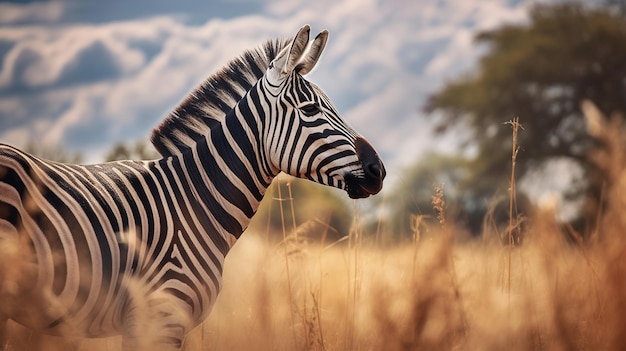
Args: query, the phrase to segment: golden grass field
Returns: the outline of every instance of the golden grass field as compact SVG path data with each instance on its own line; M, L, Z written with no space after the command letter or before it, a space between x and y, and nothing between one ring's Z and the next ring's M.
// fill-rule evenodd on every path
M523 245L510 249L492 237L470 242L455 242L454 227L434 228L417 240L392 247L383 248L362 243L356 233L351 239L327 248L301 240L298 244L269 244L260 233L247 233L227 257L224 275L224 287L212 313L205 323L193 330L185 341L185 350L584 350L619 350L626 344L626 249L626 242L620 237L597 237L593 242L579 245L569 241L548 211L529 220ZM8 350L118 350L122 344L120 338L92 340L61 340L54 337L40 336L12 324Z
M597 211L597 228L587 233L579 233L556 222L555 207L539 208L526 216L521 227L519 217L512 214L508 228L499 230L491 226L477 239L467 239L456 225L447 221L441 189L436 189L433 203L440 220L403 241L383 246L375 244L382 241L363 236L357 222L348 237L334 243L318 243L319 235L305 225L279 242L270 241L265 231L247 231L226 259L222 291L209 318L190 333L185 341L185 350L528 350L620 350L626 347L626 197L626 160L623 133L602 119L594 121L597 134L610 133L603 162L615 168L612 179L607 180L605 206ZM39 335L11 323L7 350L120 350L121 338L93 340L67 340ZM522 240L509 240L515 231ZM383 226L376 235L386 235ZM514 189L515 179L512 171L511 184ZM515 166L515 150L511 160Z

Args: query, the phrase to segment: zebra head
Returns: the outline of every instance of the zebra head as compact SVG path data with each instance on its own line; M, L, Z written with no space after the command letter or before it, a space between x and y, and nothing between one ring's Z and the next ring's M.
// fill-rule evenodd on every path
M344 121L321 89L304 78L315 66L325 46L329 34L325 29L309 43L310 26L304 25L290 43L270 63L263 79L265 88L271 93L266 95L273 99L271 113L277 121L267 131L266 139L269 145L269 158L275 168L288 174L345 190L351 198L364 198L377 193L381 190L386 173L383 163L370 143Z

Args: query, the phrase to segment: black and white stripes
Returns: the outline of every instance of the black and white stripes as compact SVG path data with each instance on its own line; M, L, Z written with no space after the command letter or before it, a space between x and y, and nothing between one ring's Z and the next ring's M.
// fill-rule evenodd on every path
M24 251L19 261L0 259L0 319L10 318L29 327L52 333L93 337L123 334L123 346L127 350L150 346L144 340L146 320L159 328L155 342L162 348L180 346L186 332L205 318L219 293L224 257L248 225L273 178L281 171L327 185L345 189L352 198L365 197L380 191L385 173L382 163L371 146L343 121L320 89L303 78L315 65L326 43L327 31L322 32L309 44L309 27L305 25L291 41L272 41L237 58L199 87L154 130L152 140L164 158L151 161L125 161L83 166L47 162L0 143L0 243L16 242ZM12 274L12 267L21 266L19 274Z

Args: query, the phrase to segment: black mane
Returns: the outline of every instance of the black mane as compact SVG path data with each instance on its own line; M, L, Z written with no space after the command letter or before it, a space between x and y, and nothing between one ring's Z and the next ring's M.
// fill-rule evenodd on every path
M151 140L155 147L164 157L178 153L194 145L198 139L207 134L211 127L220 122L224 117L256 82L263 76L270 63L283 48L288 45L289 41L275 39L266 42L256 49L249 50L232 60L220 70L211 76L188 96L177 108L166 117L158 127L153 130Z

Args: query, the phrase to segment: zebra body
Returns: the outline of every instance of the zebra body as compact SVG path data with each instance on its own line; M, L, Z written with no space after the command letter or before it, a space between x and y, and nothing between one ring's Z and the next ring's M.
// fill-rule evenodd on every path
M123 334L123 347L127 350L152 347L141 340L147 328L156 328L160 348L180 348L186 332L203 321L210 311L220 289L224 257L248 225L273 178L281 171L346 190L352 198L365 197L380 191L385 173L382 163L371 146L343 122L321 90L303 78L315 65L325 45L327 32L322 32L309 44L309 27L305 25L290 42L271 41L255 51L248 51L198 88L153 132L152 141L163 156L160 160L111 162L97 165L71 165L45 161L6 145L0 145L0 255L0 319L10 318L29 327L54 334L96 337Z

